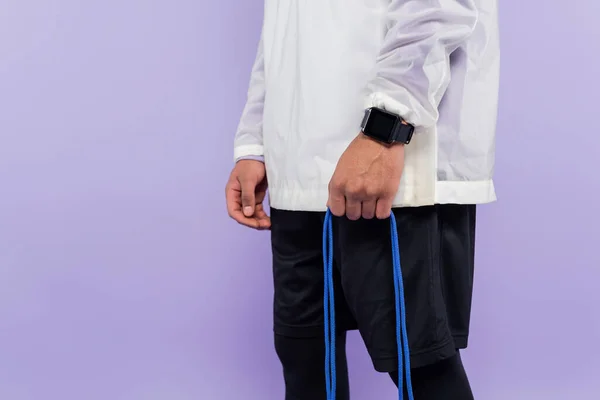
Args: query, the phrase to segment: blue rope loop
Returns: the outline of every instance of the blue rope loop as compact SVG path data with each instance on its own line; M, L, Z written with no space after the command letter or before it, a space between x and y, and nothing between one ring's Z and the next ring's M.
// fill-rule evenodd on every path
M336 333L333 279L333 240L332 217L331 210L327 210L323 227L324 288L325 368L326 388L327 400L336 400ZM404 295L404 289L401 268L399 244L397 226L395 217L392 212L390 219L390 228L392 251L396 317L396 337L398 353L398 400L404 400L404 377L406 381L406 390L408 394L408 400L414 400L410 371L410 354L406 323L406 313Z

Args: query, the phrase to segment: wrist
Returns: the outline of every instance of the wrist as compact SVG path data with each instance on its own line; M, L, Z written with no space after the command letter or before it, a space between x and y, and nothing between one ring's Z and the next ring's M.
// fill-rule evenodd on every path
M390 150L402 148L404 148L405 143L399 142L395 142L391 143L383 142L367 135L363 132L361 131L358 135L357 139L360 141L364 141L370 143L374 143L380 147Z

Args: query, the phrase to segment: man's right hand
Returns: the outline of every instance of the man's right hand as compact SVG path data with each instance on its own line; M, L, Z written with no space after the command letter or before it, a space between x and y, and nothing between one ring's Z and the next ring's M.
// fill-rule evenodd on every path
M252 228L260 230L265 230L270 228L271 224L270 219L264 210L263 203L266 195L267 185L266 172L264 163L260 161L250 160L240 160L236 164L232 171L228 182L226 186L226 200L229 216L239 223Z

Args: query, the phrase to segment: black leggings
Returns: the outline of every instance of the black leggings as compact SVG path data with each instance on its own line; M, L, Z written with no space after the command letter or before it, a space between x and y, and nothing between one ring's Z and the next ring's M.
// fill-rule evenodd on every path
M285 400L326 400L326 395L324 369L324 338L297 338L275 335L275 348L283 368L283 372L286 390L285 395ZM455 356L433 364L411 370L413 392L415 400L473 400L473 395L458 351ZM346 341L346 334L340 334L336 340L337 378L336 400L346 400L350 399L349 392L348 371L345 351ZM397 371L389 374L396 385L398 376Z

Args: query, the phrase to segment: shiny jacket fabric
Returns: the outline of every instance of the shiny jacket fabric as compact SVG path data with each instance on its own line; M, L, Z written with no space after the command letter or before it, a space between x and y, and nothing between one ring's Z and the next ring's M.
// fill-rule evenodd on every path
M405 169L393 206L418 206L439 203L480 204L496 200L493 178L499 75L499 42L497 0L265 0L264 21L245 105L234 141L234 158L263 155L268 175L270 205L276 209L322 211L326 209L329 182L340 156L359 131L365 108L377 106L399 114L416 127L413 139L406 147Z

